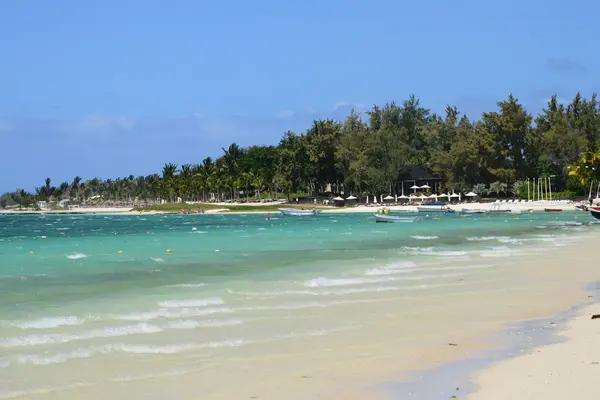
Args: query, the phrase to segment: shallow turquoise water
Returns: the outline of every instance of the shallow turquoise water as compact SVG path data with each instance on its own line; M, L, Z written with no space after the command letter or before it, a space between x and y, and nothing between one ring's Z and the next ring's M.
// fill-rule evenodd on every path
M492 247L490 241L473 239L498 237L494 244L517 246L524 243L519 240L533 235L543 241L546 234L561 235L586 229L590 220L580 213L545 214L531 214L476 217L441 215L428 220L410 224L376 224L370 216L362 214L330 214L312 218L274 217L267 222L263 215L117 216L86 215L68 216L0 216L0 317L16 317L25 310L35 312L40 307L83 301L100 300L188 282L200 282L212 286L215 291L224 286L250 286L262 281L290 280L322 274L347 273L366 264L372 265L404 259L455 256L467 251Z
M273 215L267 222L264 215L158 215L150 216L56 215L34 216L0 214L0 367L11 376L5 398L37 385L56 383L51 368L70 368L81 359L91 361L113 354L126 354L133 363L139 355L174 354L195 349L242 346L253 341L280 340L294 335L319 334L351 328L353 321L334 320L325 312L338 305L368 302L383 293L417 293L437 287L460 285L463 278L495 265L498 261L528 253L543 251L600 229L587 214L568 212L483 216L440 215L416 223L376 224L369 214L327 214L305 219ZM324 310L322 314L307 314L313 308Z

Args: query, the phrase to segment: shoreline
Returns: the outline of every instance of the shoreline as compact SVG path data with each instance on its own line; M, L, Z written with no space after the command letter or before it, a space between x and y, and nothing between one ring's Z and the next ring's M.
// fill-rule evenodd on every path
M77 209L63 210L22 211L16 210L4 210L0 211L0 215L35 215L39 214L50 215L71 214L134 215L163 215L167 214L188 215L203 215L198 213L186 214L181 214L176 211L164 211L160 210L140 211L135 211L129 207L83 207ZM323 214L353 214L358 213L371 214L376 213L379 208L384 207L393 212L417 212L418 205L386 206L371 206L360 205L353 207L318 207ZM575 211L575 205L579 203L572 203L566 204L522 203L499 203L503 206L518 210L522 212L542 212L547 208L555 208L560 209L564 212ZM270 209L262 210L237 211L226 208L233 205L225 203L210 204L224 207L222 208L205 210L205 214L214 214L225 215L278 213L278 211ZM470 210L477 209L489 209L494 203L486 203L470 202L472 203L450 204L449 207L456 212L466 209ZM273 207L273 203L267 205L260 203L256 204L245 204L251 206L268 208ZM285 208L286 204L277 204L277 205ZM243 204L234 204L233 206L240 206Z
M564 344L569 347L573 345L570 341L578 341L580 336L570 337L572 324L579 319L589 320L589 313L600 314L600 282L589 282L585 290L591 301L579 302L551 316L506 323L505 329L494 333L489 337L479 339L492 342L491 347L471 356L431 368L414 372L409 379L381 384L377 390L382 390L396 398L408 398L433 400L438 399L460 398L472 400L502 400L508 398L535 398L525 395L522 385L508 394L503 390L507 387L502 383L531 379L522 375L519 364L528 363L528 358L541 353L545 354L545 349ZM564 395L553 397L545 395L540 398L549 399L563 399ZM560 364L559 360L547 360L552 365ZM528 386L529 391L539 391L538 387ZM599 389L594 399L600 395ZM555 379L560 375L554 374Z
M578 307L570 312L568 320L563 323L562 329L554 333L554 342L537 344L518 355L492 364L474 373L471 377L471 383L475 388L466 398L470 400L491 400L511 398L541 398L549 400L559 400L570 396L583 400L600 398L600 387L595 384L600 366L600 320L591 320L592 315L600 314L600 303L595 295L595 301ZM502 384L506 382L511 382L510 386Z

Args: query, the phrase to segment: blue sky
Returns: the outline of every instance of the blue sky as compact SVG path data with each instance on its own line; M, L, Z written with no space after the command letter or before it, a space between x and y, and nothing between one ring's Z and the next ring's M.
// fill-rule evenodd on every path
M473 117L495 107L495 102L513 93L533 112L537 112L553 92L568 101L579 89L585 97L600 89L596 28L600 2L581 0L570 3L554 0L482 1L314 0L289 2L270 0L214 2L198 0L42 1L3 0L0 4L0 153L1 159L0 192L22 187L31 190L49 175L56 184L77 174L89 179L95 176L103 178L158 172L164 162L191 163L219 154L221 145L276 144L284 130L303 131L315 117L343 118L353 106L360 109L417 94L426 107L440 112L448 102Z

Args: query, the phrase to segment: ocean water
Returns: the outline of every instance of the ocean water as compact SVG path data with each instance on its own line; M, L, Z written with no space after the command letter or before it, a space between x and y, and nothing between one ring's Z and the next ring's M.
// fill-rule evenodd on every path
M361 318L361 308L401 296L412 298L444 290L456 290L494 278L488 273L501 264L527 254L542 253L575 242L597 227L586 214L566 212L484 216L439 215L412 224L378 224L367 214L325 214L305 219L273 215L269 221L262 215L0 215L0 398L61 398L93 385L121 384L128 382L141 382L205 371L267 352L273 356L285 353L293 341L311 338L318 345L320 338L334 336L368 324L368 316ZM154 398L137 391L128 398ZM187 398L183 391L177 398Z

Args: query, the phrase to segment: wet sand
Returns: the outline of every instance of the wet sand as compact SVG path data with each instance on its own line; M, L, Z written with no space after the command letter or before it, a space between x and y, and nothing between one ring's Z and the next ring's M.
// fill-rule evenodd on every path
M591 315L600 314L600 303L595 303L580 310L573 319L569 321L565 331L559 334L565 341L529 350L525 355L497 363L475 374L473 379L477 388L475 392L466 398L470 400L532 399L559 400L570 398L581 400L600 399L600 386L597 379L600 374L600 319L592 320Z

